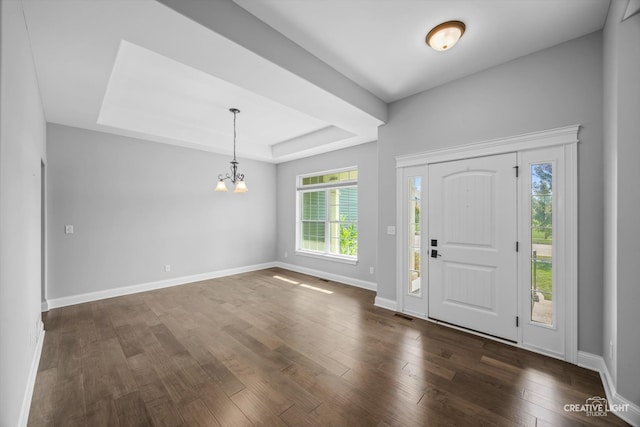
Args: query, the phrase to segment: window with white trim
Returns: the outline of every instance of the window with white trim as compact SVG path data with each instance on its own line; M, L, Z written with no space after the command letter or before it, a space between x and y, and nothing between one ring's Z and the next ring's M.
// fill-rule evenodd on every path
M357 261L358 239L358 171L356 167L351 168L298 176L297 189L297 250L298 254L324 257L351 262Z

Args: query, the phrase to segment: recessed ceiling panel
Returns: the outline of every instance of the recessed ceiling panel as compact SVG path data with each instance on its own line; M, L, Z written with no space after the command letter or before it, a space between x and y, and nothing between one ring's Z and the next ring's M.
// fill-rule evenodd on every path
M254 18L246 11L230 1L199 2L220 21L209 28L155 0L87 0L21 0L26 21L46 119L48 122L227 154L232 151L232 115L227 109L236 107L243 111L238 116L238 156L272 162L280 162L375 140L380 122L369 110L372 105L358 106L345 100L342 94L355 85L326 90L320 82L336 71L327 66L322 74L306 62L301 65L313 71L304 78L278 63L218 32L218 26L235 25L245 34L250 34L257 23L269 35L277 32ZM356 135L339 141L316 141L317 146L309 148L308 138L299 138L332 126L346 131L343 135ZM306 53L297 45L282 43L276 48L268 36L260 40L264 49L271 49L284 56L283 44L291 50ZM282 158L274 157L272 145L287 140L288 154Z
M232 149L233 115L228 111L232 106L242 111L237 117L238 141L239 152L254 146L270 145L316 131L327 126L328 124L284 106L211 75L193 68L144 48L123 40L120 45L97 122L101 125L196 144L215 149Z

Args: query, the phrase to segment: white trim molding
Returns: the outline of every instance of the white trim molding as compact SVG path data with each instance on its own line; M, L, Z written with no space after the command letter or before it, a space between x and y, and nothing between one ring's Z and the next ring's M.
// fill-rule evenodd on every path
M309 268L281 262L276 262L275 266L288 270L321 278L369 290L373 291L377 291L377 285L375 282L371 282L349 277Z
M395 237L396 251L396 301L385 300L393 303L393 310L403 312L404 310L404 263L406 259L405 247L407 232L407 225L405 220L401 220L404 218L405 203L404 196L405 190L404 173L404 169L397 167L396 170L396 233ZM386 305L380 307L387 308Z
M44 324L40 320L36 347L32 358L27 385L23 398L18 427L27 427L29 415L36 379L40 360L42 352L45 333Z
M43 308L51 309L89 302L109 298L121 296L186 284L243 273L275 267L275 263L263 263L235 268L169 279L128 286L69 296L51 299L42 304Z
M617 393L615 384L610 374L606 364L602 356L580 351L578 353L578 365L587 369L599 372L605 391L607 402L611 405L616 405L616 407L626 407L626 411L615 412L615 415L622 419L633 426L640 426L640 406L631 402Z
M336 255L328 253L321 253L309 251L308 250L296 249L294 254L301 256L313 258L320 259L327 261L332 261L337 262L354 265L358 264L358 259L353 257L349 257Z
M579 124L547 130L483 141L424 152L398 156L396 158L396 167L399 168L469 158L479 157L508 152L514 152L580 142L578 138Z
M563 279L566 285L564 310L567 327L565 331L565 360L575 364L578 364L578 279L579 275L578 268L578 254L579 250L578 241L578 143L565 143L564 148L564 178L565 182L564 201L564 238L565 247L564 252L564 271L565 275ZM578 126L575 131L577 139Z
M381 308L393 311L397 311L397 305L396 301L389 299L376 296L375 298L374 305Z

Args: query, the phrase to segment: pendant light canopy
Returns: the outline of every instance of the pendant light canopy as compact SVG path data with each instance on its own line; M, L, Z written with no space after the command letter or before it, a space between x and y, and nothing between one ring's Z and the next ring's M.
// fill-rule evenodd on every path
M244 180L244 174L238 172L238 167L239 163L236 159L236 117L240 110L236 108L232 108L228 110L233 113L234 117L233 122L233 128L234 132L233 141L233 160L229 163L231 164L230 169L231 173L227 172L223 177L222 173L218 175L218 182L215 191L222 192L228 191L225 180L228 180L235 185L234 193L244 193L248 191L248 189Z

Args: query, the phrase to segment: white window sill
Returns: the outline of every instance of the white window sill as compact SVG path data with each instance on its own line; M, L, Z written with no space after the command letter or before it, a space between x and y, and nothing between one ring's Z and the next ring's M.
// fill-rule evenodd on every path
M325 260L338 262L347 264L356 265L358 261L357 258L350 257L346 257L330 254L300 250L296 250L296 254L302 256Z

